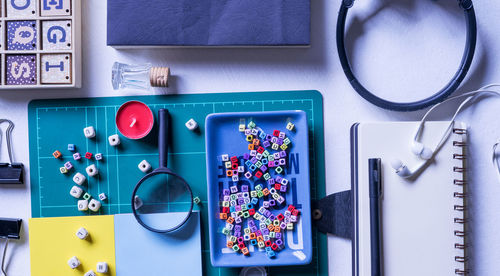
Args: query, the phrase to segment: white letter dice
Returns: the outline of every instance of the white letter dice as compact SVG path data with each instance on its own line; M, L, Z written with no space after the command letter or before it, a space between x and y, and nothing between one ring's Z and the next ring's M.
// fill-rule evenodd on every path
M98 170L95 165L96 164L91 164L93 165L88 166L86 169L87 174L92 177L93 176L97 175L98 174Z
M95 272L91 270L89 271L88 272L83 275L85 276L97 276Z
M107 198L106 194L104 193L102 193L98 195L99 199L102 201L106 200Z
M78 210L81 211L87 211L88 209L88 201L86 200L79 200L78 203Z
M86 178L83 174L80 173L76 173L73 178L73 180L76 184L81 185L85 182Z
M95 131L94 127L93 126L89 126L89 127L84 128L84 134L86 138L94 138L96 134Z
M113 146L118 146L120 143L120 139L118 135L116 134L109 136L108 139L110 145Z
M142 172L147 173L151 168L151 167L150 163L145 160L143 160L138 166L138 167Z
M77 257L76 256L72 257L72 258L68 260L68 264L72 269L76 269L81 264Z
M108 266L106 262L99 262L98 264L97 262L97 266L96 271L99 273L107 273L108 271Z
M73 186L71 190L70 191L70 195L76 198L80 198L81 194L82 196L83 191L80 187L76 186Z
M82 240L87 238L89 234L87 230L83 227L81 227L76 233L76 235L78 238Z
M98 201L94 199L91 199L89 204L88 207L88 208L94 212L97 212L101 206L101 203Z
M191 119L185 123L186 126L189 130L194 131L197 127L198 129L198 125L197 123L194 119Z

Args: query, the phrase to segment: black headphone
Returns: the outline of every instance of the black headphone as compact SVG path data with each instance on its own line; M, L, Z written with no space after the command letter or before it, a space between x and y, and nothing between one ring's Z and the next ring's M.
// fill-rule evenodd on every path
M378 97L366 89L356 78L353 73L346 53L344 41L345 31L345 26L348 10L354 5L354 0L342 0L337 23L337 34L336 32L337 47L341 64L345 74L352 86L357 92L361 96L366 100L375 105L382 108L397 111L413 111L425 108L440 102L447 98L458 88L465 77L471 65L474 55L477 38L477 31L476 18L473 5L472 0L458 0L459 6L464 10L467 27L467 32L466 45L460 66L458 70L450 82L441 90L432 96L419 101L407 103L391 102Z

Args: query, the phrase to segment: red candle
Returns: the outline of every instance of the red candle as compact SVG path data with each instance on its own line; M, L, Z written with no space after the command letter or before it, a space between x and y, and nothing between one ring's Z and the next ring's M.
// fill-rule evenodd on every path
M153 114L150 108L145 104L141 102L137 101L130 101L123 104L119 109L116 115L115 121L118 129L122 135L130 139L139 139L143 138L149 134L153 127L154 123L154 119Z

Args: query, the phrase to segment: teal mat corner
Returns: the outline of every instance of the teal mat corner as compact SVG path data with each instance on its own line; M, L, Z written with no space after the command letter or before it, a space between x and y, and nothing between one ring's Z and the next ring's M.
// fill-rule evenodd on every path
M149 136L141 140L129 140L122 137L122 145L117 148L108 145L106 137L118 133L114 120L117 109L125 102L132 100L138 100L145 103L152 109L155 116L159 108L168 108L171 115L173 135L169 163L173 170L183 176L192 187L194 195L199 197L203 201L197 208L201 211L203 261L204 275L237 275L241 268L216 268L211 266L209 250L207 204L207 189L204 130L205 117L210 113L256 111L303 110L307 113L310 140L311 193L313 201L326 195L325 178L323 108L322 96L317 90L303 91L221 93L118 97L35 100L28 105L29 129L31 196L32 217L79 216L85 215L131 213L130 204L132 189L143 174L137 167L139 162L146 158L156 169L158 162L156 127ZM71 177L76 171L84 173L86 166L96 162L99 172L99 178L90 178L87 191L94 197L105 191L109 199L103 205L99 213L79 212L76 207L76 200L68 194L73 184ZM327 237L313 229L313 259L311 264L303 266L277 267L266 268L270 275L328 275L328 260ZM80 162L75 162L67 148L68 143L76 144L78 152L103 153L104 161L91 161L84 159ZM86 139L83 134L83 128L92 124L97 130L97 140ZM183 124L191 118L195 119L200 126L201 134L192 133ZM58 169L69 159L75 166L71 173L63 176ZM60 161L51 156L56 149L63 153L63 157Z

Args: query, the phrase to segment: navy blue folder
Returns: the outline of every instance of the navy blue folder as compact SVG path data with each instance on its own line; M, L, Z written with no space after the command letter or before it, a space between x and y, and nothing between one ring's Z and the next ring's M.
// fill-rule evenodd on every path
M112 46L306 46L310 44L310 0L148 0L108 0L107 15L107 45Z

